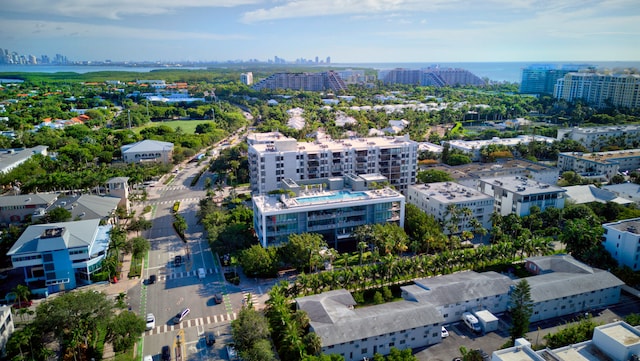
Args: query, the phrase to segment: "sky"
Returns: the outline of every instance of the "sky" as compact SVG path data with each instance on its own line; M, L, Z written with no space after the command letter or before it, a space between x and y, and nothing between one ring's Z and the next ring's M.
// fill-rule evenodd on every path
M291 62L299 58L323 60L330 56L333 63L428 62L603 61L640 61L640 1L636 0L26 0L2 0L0 15L0 47L25 55L64 54L71 60L114 61L162 61L166 62L258 60L265 61L277 56Z

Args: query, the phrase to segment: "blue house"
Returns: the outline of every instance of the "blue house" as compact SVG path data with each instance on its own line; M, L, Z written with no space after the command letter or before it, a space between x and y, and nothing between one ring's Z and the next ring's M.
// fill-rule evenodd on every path
M91 219L82 221L41 224L29 226L6 254L11 257L13 268L22 268L24 273L25 281L33 293L47 295L52 293L74 289L78 286L91 283L91 275L100 270L109 246L111 225L100 226L100 219Z

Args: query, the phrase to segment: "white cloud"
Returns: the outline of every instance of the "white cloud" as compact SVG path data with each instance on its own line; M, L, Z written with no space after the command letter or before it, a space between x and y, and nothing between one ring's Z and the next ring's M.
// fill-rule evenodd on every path
M73 22L38 21L34 20L5 20L0 22L0 34L21 34L21 37L27 39L33 34L37 34L38 39L47 38L58 39L73 36L79 36L96 39L105 38L116 39L120 38L132 40L132 39L147 40L176 40L187 39L218 40L243 39L247 36L236 34L221 34L201 32L190 32L166 30L146 28L137 28L118 26L89 24ZM0 40L6 37L0 35Z
M3 0L2 8L5 13L11 12L28 14L29 16L40 15L57 15L80 18L86 17L95 18L119 19L124 16L133 15L157 15L170 13L185 8L208 8L231 7L254 4L261 2L261 0L27 0Z
M276 20L337 15L348 15L352 17L391 12L424 13L437 13L447 10L454 12L472 12L480 16L489 16L494 13L507 11L521 14L552 13L586 11L595 14L608 11L627 11L638 12L637 0L491 0L485 1L465 0L329 0L277 0L264 7L242 13L241 21L247 23Z

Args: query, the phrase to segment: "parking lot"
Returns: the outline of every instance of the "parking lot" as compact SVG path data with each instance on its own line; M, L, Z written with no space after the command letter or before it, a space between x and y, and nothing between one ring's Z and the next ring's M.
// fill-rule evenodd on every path
M499 330L483 335L477 335L471 332L469 328L461 322L446 326L450 336L443 339L440 344L433 345L414 354L419 361L451 361L455 358L461 357L460 347L463 346L469 350L474 349L481 349L490 355L496 350L500 349L509 339L509 330L510 326L508 318L500 317ZM590 315L597 324L605 324L621 320L631 313L637 313L640 308L640 300L623 292L618 304L608 308L594 311ZM526 337L532 344L543 344L545 335L557 332L568 323L576 320L581 315L571 315L538 322L531 325Z

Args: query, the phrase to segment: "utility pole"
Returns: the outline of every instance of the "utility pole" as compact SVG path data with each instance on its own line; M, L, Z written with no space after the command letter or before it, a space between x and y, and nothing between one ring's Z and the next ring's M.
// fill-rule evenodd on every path
M216 122L215 121L215 112L214 108L211 109L212 115L212 121Z
M127 109L128 117L128 121L129 129L131 129L131 122L130 109Z

